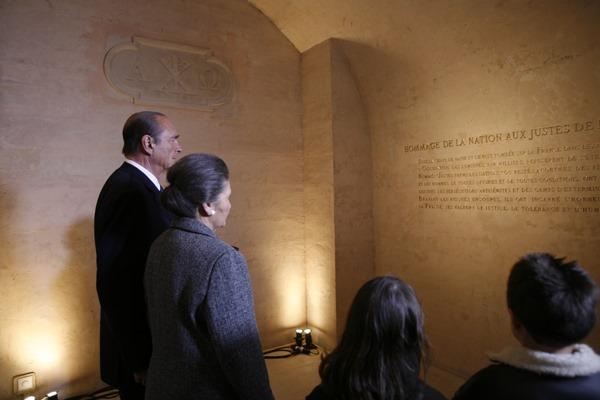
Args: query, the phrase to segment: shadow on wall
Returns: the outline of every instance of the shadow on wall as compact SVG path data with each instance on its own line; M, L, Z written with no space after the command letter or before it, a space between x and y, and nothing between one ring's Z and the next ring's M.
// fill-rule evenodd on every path
M374 117L377 111L384 113L391 111L403 111L408 110L415 106L419 99L416 92L415 79L417 73L415 64L399 54L374 47L368 44L340 39L333 39L340 44L349 62L351 70L362 100L367 112L367 119L371 120L371 129L377 121Z
M90 388L97 388L103 386L100 382L99 373L99 308L95 285L96 276L95 255L93 232L93 221L91 217L85 217L75 221L67 229L62 241L68 253L63 269L57 276L52 289L52 300L63 325L60 334L64 351L64 361L61 366L64 375L61 380L67 385L64 389L73 394L78 394L89 392Z
M417 90L416 83L421 77L416 65L404 55L374 47L370 44L340 39L334 39L341 47L346 57L364 109L371 141L373 216L374 232L377 228L378 213L386 220L388 212L381 209L382 204L377 201L384 192L397 190L399 180L397 170L388 166L397 164L398 152L407 140L413 138L413 134L405 129L402 120L406 118L414 118L413 111L423 100Z

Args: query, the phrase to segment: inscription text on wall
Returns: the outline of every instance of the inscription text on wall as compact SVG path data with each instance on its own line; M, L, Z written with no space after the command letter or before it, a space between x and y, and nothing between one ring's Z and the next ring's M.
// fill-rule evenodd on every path
M500 212L600 214L600 140L600 120L524 130L472 137L464 139L452 139L404 146L406 154L418 152L419 156L415 161L418 208L425 209ZM503 144L502 149L491 146L487 151L475 153L457 150L471 144ZM573 134L569 140L552 143L532 142L543 137L548 138ZM443 150L430 156L427 150Z

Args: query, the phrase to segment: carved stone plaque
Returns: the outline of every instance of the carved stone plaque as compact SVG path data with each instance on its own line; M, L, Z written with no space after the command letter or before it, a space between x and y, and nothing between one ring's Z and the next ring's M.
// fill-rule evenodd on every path
M133 37L132 42L116 45L107 52L104 62L104 72L107 79L114 89L130 97L134 103L157 104L165 104L180 107L197 108L210 110L231 102L234 95L234 80L231 71L221 62L213 57L211 50L138 37Z

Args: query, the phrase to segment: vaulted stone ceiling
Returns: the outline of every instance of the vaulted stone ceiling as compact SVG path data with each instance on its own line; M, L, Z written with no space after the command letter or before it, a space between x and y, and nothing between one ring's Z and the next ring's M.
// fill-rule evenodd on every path
M534 1L509 0L485 1L472 0L452 1L388 0L248 0L273 22L299 51L303 52L329 38L341 38L369 112L383 103L393 103L393 109L401 113L409 108L416 112L413 106L426 103L428 112L441 111L440 98L461 95L466 85L474 85L489 92L477 91L469 93L475 112L492 89L503 92L503 85L490 84L489 76L494 74L496 83L506 80L535 81L542 84L548 78L542 74L533 76L532 72L568 62L598 49L598 39L581 46L587 38L600 35L600 2L580 0L568 2L560 0ZM568 79L583 79L592 72L585 68L581 74ZM505 108L501 101L495 107ZM514 97L509 102L514 106Z
M365 43L381 48L404 49L421 49L422 53L434 53L447 47L449 43L465 42L465 51L474 42L487 42L490 46L507 40L516 24L527 22L528 30L532 32L544 26L540 34L557 33L557 39L566 34L568 29L584 23L590 13L598 13L598 7L594 1L582 0L567 2L560 0L533 1L505 0L419 1L415 0L248 0L272 20L296 47L300 53L330 37ZM456 58L464 55L459 53Z

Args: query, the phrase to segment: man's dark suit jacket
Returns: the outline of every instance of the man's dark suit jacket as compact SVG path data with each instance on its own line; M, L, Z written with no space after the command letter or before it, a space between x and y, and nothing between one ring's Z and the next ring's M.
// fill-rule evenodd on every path
M159 198L160 191L156 187L139 169L127 163L123 163L108 179L101 191L95 210L94 229L97 259L97 279L96 286L101 308L100 339L100 360L102 381L117 387L133 380L133 372L147 370L151 353L151 339L147 320L143 281L147 255L151 244L158 235L168 228L172 216L161 206Z

